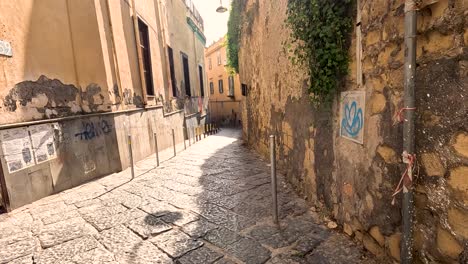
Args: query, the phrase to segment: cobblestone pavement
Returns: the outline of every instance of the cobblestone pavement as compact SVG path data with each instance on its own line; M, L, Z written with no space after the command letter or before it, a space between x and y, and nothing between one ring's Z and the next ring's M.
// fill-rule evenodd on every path
M138 163L136 171L139 176L131 180L129 170L100 179L46 198L8 214L0 215L0 263L84 263L203 263L229 264L234 263L268 263L272 264L307 263L377 263L346 236L318 224L318 218L307 206L304 200L298 198L286 183L280 180L279 196L281 227L277 228L272 224L270 215L271 205L269 169L264 161L244 147L238 139L240 132L236 130L224 130L195 144L175 157L164 162L156 170L154 156Z

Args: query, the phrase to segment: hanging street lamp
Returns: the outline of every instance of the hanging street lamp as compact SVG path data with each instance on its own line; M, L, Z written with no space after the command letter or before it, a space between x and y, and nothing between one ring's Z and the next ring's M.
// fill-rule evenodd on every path
M220 0L220 5L216 10L216 12L221 13L225 13L228 9L222 5L222 0Z

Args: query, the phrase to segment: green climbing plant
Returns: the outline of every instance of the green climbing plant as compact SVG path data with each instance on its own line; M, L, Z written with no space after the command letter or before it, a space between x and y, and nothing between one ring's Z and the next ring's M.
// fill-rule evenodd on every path
M340 77L347 73L348 65L348 37L352 27L352 19L349 15L349 11L352 6L352 0L289 0L288 4L286 24L291 30L289 38L284 44L290 60L295 65L299 65L306 68L309 75L309 91L310 97L313 102L318 104L331 101L336 93Z
M238 1L232 1L228 23L227 42L227 59L228 67L237 74L239 71L239 61L238 56L240 45L241 34L242 28L242 9L243 11L242 3L243 1L236 0Z

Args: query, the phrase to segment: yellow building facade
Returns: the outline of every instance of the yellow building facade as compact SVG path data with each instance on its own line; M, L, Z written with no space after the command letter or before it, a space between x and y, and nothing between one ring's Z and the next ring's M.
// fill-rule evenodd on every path
M208 47L205 52L205 64L207 68L206 72L208 81L209 99L209 111L211 120L221 125L228 126L236 126L241 124L241 100L242 96L239 75L231 75L227 66L227 58L226 41L224 37L219 40Z
M24 0L20 1L0 1L0 206L9 210L102 176L120 171L130 166L130 153L136 162L156 152L155 136L160 151L173 145L172 130L176 144L181 143L186 135L185 131L204 123L208 107L204 58L205 38L203 32L203 20L191 0ZM128 149L131 138L133 151ZM44 138L45 142L37 142L40 137Z

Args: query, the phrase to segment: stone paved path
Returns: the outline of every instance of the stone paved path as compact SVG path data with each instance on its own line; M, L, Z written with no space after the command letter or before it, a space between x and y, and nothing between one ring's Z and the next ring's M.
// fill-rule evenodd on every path
M235 130L223 130L222 132L204 139L154 169L154 156L136 164L138 177L131 181L128 170L86 184L46 198L8 214L0 215L0 263L150 263L215 263L219 264L240 263L269 263L273 264L294 263L377 263L363 252L362 248L355 245L348 237L317 224L318 218L307 206L284 182L280 181L279 198L281 217L281 228L274 227L270 219L270 190L269 169L264 161L244 147L238 139L240 132Z

